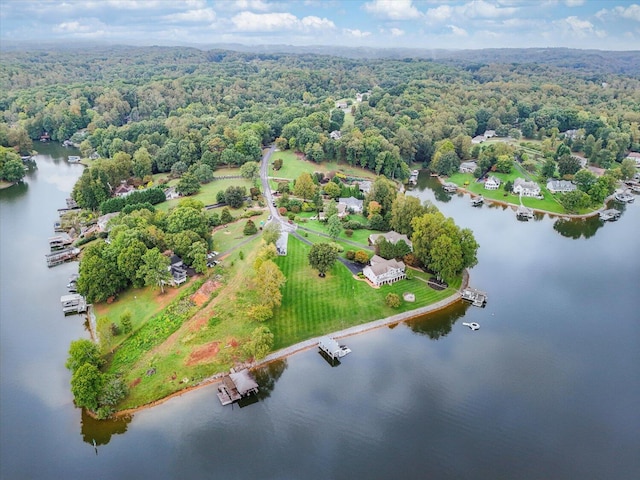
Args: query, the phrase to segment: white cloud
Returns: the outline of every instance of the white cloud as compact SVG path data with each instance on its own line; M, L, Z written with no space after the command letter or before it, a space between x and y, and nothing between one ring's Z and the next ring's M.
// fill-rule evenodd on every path
M405 33L405 31L401 29L397 28L392 28L390 29L392 36L396 37L403 36Z
M216 17L216 13L210 8L203 9L199 9L189 10L185 12L180 12L164 16L166 20L173 22L210 22L214 21Z
M402 20L418 18L422 16L421 12L412 4L412 0L374 0L371 2L365 3L363 7L365 11L377 16L393 20Z
M518 9L514 7L502 7L492 3L489 3L483 0L474 0L466 4L455 8L456 12L470 18L496 18L496 17L513 15Z
M425 15L428 22L435 23L442 23L452 17L453 13L453 8L447 5L441 5L432 9L428 9Z
M584 0L565 0L565 3L568 7L572 7L581 6L584 4Z
M621 17L637 21L640 21L640 5L636 4L633 4L626 8L619 6L616 7L612 10Z
M583 38L594 35L600 38L607 36L605 31L596 29L590 21L580 19L576 16L569 16L567 18L555 21L554 24L560 28L562 34L579 38Z
M265 12L269 10L269 4L262 0L236 0L234 5L235 9L240 10L251 10Z
M109 30L106 25L97 19L93 18L82 18L77 20L62 22L56 25L51 29L54 33L66 35L73 37L92 38L98 38L108 36L107 33Z
M371 35L371 32L366 31L362 31L358 29L344 29L343 32L348 35L353 37L362 38L367 37Z
M448 28L450 28L453 35L458 36L464 37L468 36L468 35L467 31L462 28L458 27L454 25L447 25Z
M309 16L299 19L294 15L290 13L274 13L256 14L252 12L244 11L231 18L232 22L238 31L255 32L281 30L314 30L331 29L335 28L335 24L330 20L313 16Z

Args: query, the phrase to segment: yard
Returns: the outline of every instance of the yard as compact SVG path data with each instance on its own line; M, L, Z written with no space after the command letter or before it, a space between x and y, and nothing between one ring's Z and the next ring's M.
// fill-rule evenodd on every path
M290 150L284 151L276 151L271 158L272 161L280 158L284 161L281 170L274 171L272 165L269 166L268 176L272 177L289 179L293 180L299 177L299 175L306 172L311 174L317 171L325 173L332 171L341 172L348 176L373 180L376 176L373 172L357 167L351 166L345 163L341 163L324 161L320 163L316 163L302 158L294 152Z

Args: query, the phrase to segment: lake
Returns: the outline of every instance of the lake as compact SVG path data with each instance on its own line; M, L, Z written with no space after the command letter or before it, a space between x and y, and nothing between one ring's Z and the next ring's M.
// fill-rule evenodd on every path
M255 372L262 389L255 403L221 407L214 386L205 386L123 420L94 422L73 405L65 362L70 341L89 337L80 316L63 316L59 302L70 274L78 270L76 262L48 269L44 259L55 220L82 168L64 161L72 151L45 144L37 158L38 168L27 176L25 184L0 191L0 425L0 477L4 479L85 478L98 479L181 478L286 479L421 478L526 479L640 479L640 295L639 202L627 206L618 222L603 224L597 220L568 222L540 215L530 222L518 222L512 210L487 206L471 208L468 196L443 194L428 177L422 177L413 195L432 201L459 225L472 228L480 245L478 266L471 270L471 285L488 293L490 299L484 310L460 303L427 318L344 339L353 352L333 369L315 349L304 352ZM470 331L462 322L479 322L479 331Z

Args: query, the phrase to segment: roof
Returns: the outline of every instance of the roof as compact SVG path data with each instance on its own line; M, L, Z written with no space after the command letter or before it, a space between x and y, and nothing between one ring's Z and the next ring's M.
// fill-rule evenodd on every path
M321 337L319 340L319 344L322 348L331 352L335 352L341 349L338 343L333 339L329 337Z
M393 259L388 260L381 257L375 254L370 261L370 268L373 273L377 276L386 273L390 269L404 269L405 267L404 262Z
M339 203L343 203L344 204L348 207L352 208L356 207L361 209L363 206L363 201L351 196L352 197L343 198L339 198Z
M532 181L527 181L524 179L519 177L514 180L514 188L518 186L520 186L524 189L533 190L539 190L540 188L538 184Z
M397 241L403 240L408 246L412 246L412 242L408 239L407 235L401 234L394 231L390 231L385 233L379 234L372 234L369 236L369 240L373 245L378 238L382 236L389 242L395 244L399 242Z
M252 377L248 369L245 369L238 372L231 373L229 376L233 382L240 395L244 395L254 389L258 389L258 385Z

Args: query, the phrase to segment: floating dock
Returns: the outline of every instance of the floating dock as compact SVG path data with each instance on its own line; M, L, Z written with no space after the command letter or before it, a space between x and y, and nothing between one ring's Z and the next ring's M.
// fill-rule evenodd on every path
M63 249L68 247L75 241L65 232L63 232L58 235L51 237L49 237L48 241L51 251Z
M232 372L228 375L222 378L222 382L218 388L217 396L223 406L233 403L258 392L259 387L247 368L238 372Z
M472 303L472 305L480 307L485 307L488 297L486 293L473 288L467 287L461 293L461 298Z
M343 345L339 345L335 340L329 337L322 337L319 341L318 346L322 352L329 356L332 360L341 358L352 352L348 347Z
M418 170L413 170L408 180L408 183L412 185L416 185L418 180L419 172Z
M634 195L630 192L630 191L626 190L621 192L617 192L614 196L615 200L622 203L633 203L635 199Z
M76 247L72 247L74 248L69 248L45 255L48 267L52 267L66 262L74 259L80 254L80 249Z
M601 211L599 214L600 219L604 221L614 221L618 220L621 214L622 213L618 210L614 209L606 209L608 210Z
M60 300L64 314L82 313L87 311L87 305L86 300L83 296L76 293L61 296Z
M79 156L68 156L68 162L71 163L78 163L81 161L81 157Z

